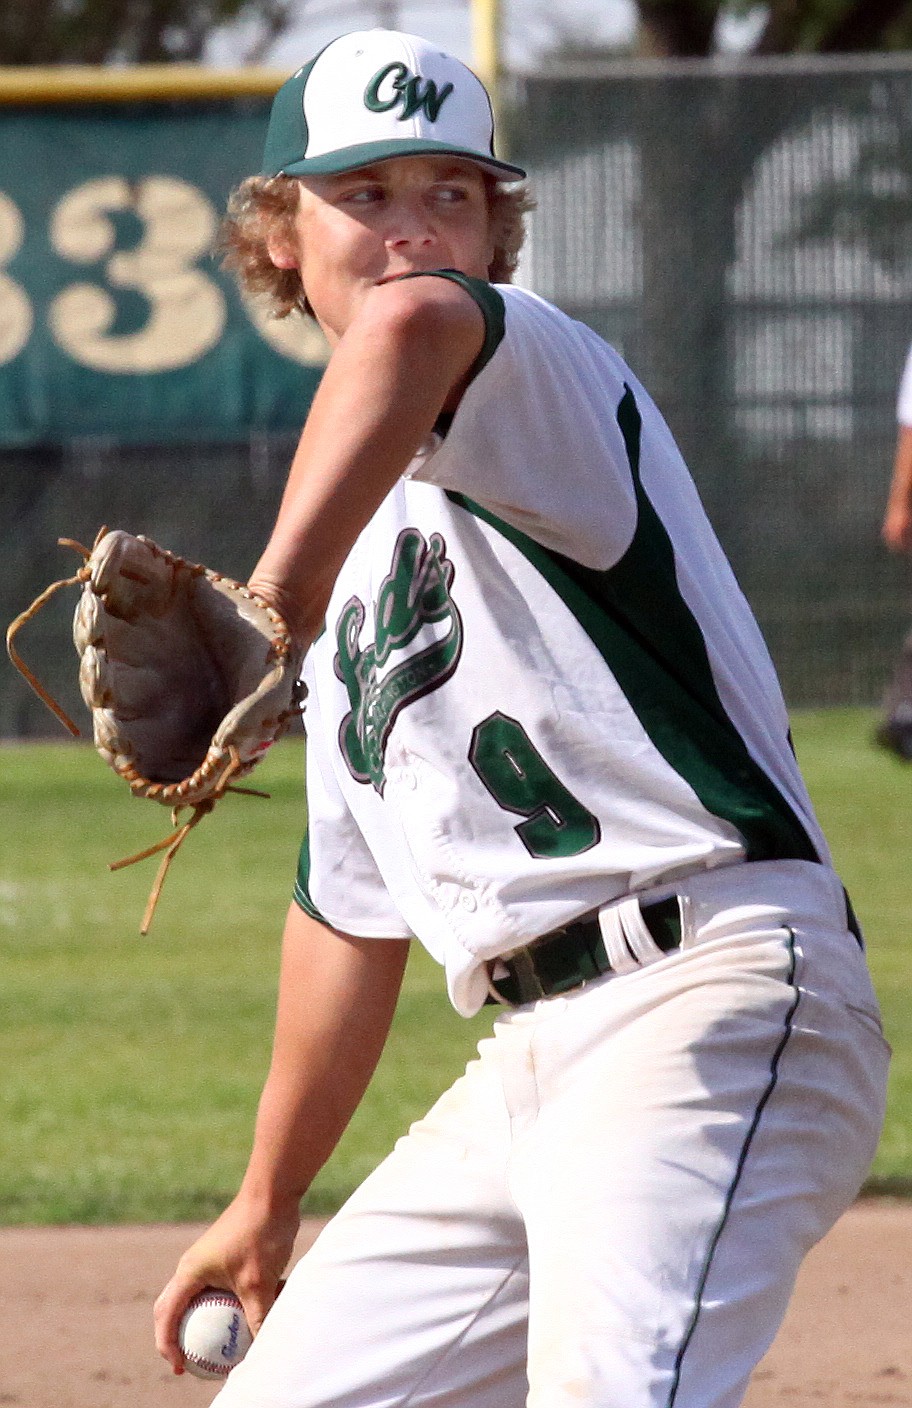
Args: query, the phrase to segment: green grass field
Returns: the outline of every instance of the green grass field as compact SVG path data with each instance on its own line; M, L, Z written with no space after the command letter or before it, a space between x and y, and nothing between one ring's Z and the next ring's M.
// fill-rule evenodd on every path
M168 812L130 798L87 745L8 745L0 749L0 1063L0 1224L207 1219L230 1199L245 1163L257 1096L268 1062L280 935L302 828L302 744L288 741L272 751L257 775L271 802L231 796L188 840L169 876L150 935L137 933L156 861L110 874L106 863L140 849L168 830ZM888 1120L871 1187L912 1192L912 1009L907 993L912 962L906 934L912 910L912 771L871 749L869 712L846 710L797 714L793 726L798 753L837 860L868 934L871 962L895 1053ZM391 1039L371 1089L339 1149L312 1189L305 1209L317 1213L332 1209L464 1064L492 1021L489 1013L465 1023L447 1007L439 971L416 945Z

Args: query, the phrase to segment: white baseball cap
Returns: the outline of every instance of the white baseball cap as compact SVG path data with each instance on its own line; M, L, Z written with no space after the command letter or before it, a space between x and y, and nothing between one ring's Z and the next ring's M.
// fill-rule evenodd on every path
M440 154L471 160L500 180L519 180L527 175L523 169L495 158L492 108L485 86L466 65L418 36L381 29L352 32L332 41L282 85L273 100L264 154L263 175L330 175L398 156Z

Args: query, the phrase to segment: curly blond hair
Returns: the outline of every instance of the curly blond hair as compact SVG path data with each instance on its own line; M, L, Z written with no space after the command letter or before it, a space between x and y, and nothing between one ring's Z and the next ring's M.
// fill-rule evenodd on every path
M295 178L282 175L274 177L254 176L243 181L230 195L216 246L224 267L231 271L247 294L264 296L272 317L281 318L296 310L314 316L304 293L298 269L278 269L269 257L267 238L293 241L300 186ZM525 234L524 215L535 206L525 185L507 184L485 175L485 187L495 242L495 253L487 274L491 282L509 283L516 269Z

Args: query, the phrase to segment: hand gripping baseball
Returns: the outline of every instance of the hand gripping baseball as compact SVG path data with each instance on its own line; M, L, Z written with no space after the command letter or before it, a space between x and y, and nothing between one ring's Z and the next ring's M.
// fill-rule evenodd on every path
M228 791L249 791L237 786L301 710L304 690L298 679L303 650L294 646L287 626L275 609L244 585L171 553L142 536L102 529L91 551L68 539L59 540L83 554L84 564L74 576L52 584L8 627L9 657L48 706L74 735L80 732L24 664L12 644L18 630L62 587L79 584L82 588L73 627L82 696L91 712L96 750L137 796L150 798L172 808L173 832L146 850L111 865L112 870L164 851L140 931L146 934L171 860L188 833ZM191 807L190 819L179 823L179 812Z
M295 1198L265 1210L240 1193L214 1223L184 1252L173 1275L158 1297L154 1307L155 1339L159 1353L169 1361L175 1373L182 1373L187 1366L180 1342L180 1326L193 1299L207 1287L223 1287L239 1297L250 1330L255 1336L285 1282L283 1276L291 1260L300 1220L299 1204Z

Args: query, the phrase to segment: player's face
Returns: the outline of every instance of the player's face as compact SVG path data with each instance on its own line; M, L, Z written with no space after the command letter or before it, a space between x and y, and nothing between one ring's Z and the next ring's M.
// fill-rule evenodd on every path
M450 268L484 280L494 253L488 202L483 174L473 163L446 157L424 156L389 159L345 174L300 180L300 200L295 220L293 246L270 243L270 256L279 267L298 267L307 298L331 344L345 332L368 290L404 273Z

